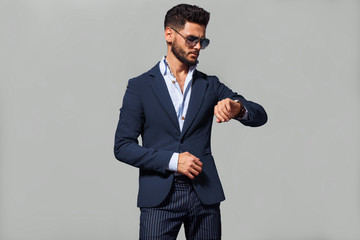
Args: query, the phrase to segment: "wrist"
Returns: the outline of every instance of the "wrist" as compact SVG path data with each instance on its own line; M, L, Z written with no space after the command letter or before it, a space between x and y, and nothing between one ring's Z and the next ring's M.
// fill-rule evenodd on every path
M240 104L240 108L239 113L233 118L243 118L246 112L246 109L245 108L239 99L237 99L233 101L239 104Z

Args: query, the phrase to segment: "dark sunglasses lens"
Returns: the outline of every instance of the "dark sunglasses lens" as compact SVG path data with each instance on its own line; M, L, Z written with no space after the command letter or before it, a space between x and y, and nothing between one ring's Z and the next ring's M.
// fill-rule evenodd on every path
M193 47L198 43L199 39L195 37L188 37L187 39L186 37L186 42L188 46Z
M200 40L201 49L204 49L209 45L210 41L209 39L205 38L204 38Z
M186 43L189 47L193 47L199 42L199 38L198 38L191 36L186 38ZM206 38L204 38L200 39L201 50L202 49L204 49L209 45L210 41L210 40Z

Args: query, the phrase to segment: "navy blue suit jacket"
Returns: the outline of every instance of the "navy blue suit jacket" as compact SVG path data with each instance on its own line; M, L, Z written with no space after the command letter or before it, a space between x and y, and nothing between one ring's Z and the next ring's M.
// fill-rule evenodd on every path
M182 131L180 130L175 110L163 77L160 72L158 63L152 69L136 78L130 79L125 93L115 136L114 154L117 159L123 162L139 168L139 180L138 207L153 207L159 205L167 196L171 188L173 180L173 173L167 170L170 158L174 152L189 152L199 158L203 165L203 170L192 182L197 195L203 204L213 204L224 200L225 198L211 151L210 142L211 128L214 116L214 107L218 101L226 98L239 99L249 112L249 120L240 120L244 125L254 127L262 125L267 121L267 116L265 111L259 104L252 102L233 92L214 76L209 76L196 70L193 76L192 90L188 109ZM142 136L142 146L138 145L138 135Z

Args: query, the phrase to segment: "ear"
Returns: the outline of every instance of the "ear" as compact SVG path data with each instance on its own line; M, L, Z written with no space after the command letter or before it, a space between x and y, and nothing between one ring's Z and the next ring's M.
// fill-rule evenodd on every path
M170 27L167 27L165 30L165 34L164 32L166 42L168 43L172 43L173 41L173 31L171 31Z

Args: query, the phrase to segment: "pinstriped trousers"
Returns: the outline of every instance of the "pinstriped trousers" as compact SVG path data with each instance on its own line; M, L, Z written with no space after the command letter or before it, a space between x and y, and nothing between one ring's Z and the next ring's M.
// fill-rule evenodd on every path
M182 224L184 223L184 227L186 239L191 240L214 240L221 239L221 223L219 203L212 205L203 205L198 198L196 193L193 188L190 180L184 176L175 176L172 188L169 194L162 204L156 207L148 208L144 207L140 208L140 240L169 240L176 239L177 236Z

